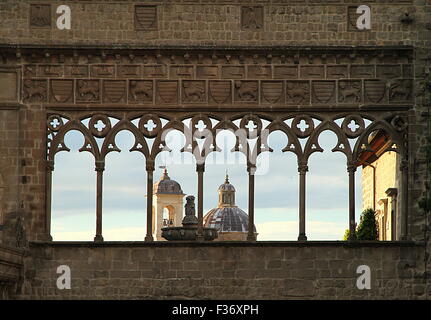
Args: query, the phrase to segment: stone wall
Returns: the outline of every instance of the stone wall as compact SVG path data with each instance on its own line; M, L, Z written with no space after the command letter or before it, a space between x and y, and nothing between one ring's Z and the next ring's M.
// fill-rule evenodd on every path
M36 2L28 0L23 1L7 0L0 3L0 20L2 24L0 31L0 41L4 43L39 44L61 43L68 44L90 44L111 43L113 38L118 43L154 45L217 45L221 46L254 45L349 45L353 43L357 45L392 45L409 44L423 45L430 39L431 33L426 24L430 12L425 0L371 1L343 0L327 1L280 0L244 1L207 1L191 0L151 1L149 10L142 13L144 18L141 29L135 20L135 5L149 5L144 1L66 1L72 12L72 30L58 30L56 26L57 15L55 11L59 3L55 1ZM372 11L372 30L361 32L353 30L348 21L357 21L348 17L353 9L348 8L360 4L369 4ZM30 5L35 3L51 4L51 8L44 6L39 14L40 22L29 19ZM254 13L257 21L255 25L244 18L244 7L257 7ZM401 16L407 12L414 16L416 23L409 25L400 24Z
M78 243L32 244L31 249L34 260L26 258L26 278L18 298L23 299L224 299L409 299L429 298L431 287L423 278L424 264L424 244L406 243L402 244L373 242L357 244L337 242L315 242L307 244L267 242L254 244L233 242L222 242L205 244L165 243L143 244L125 242L100 244ZM369 265L371 272L371 290L359 290L356 286L357 275L356 270L359 265ZM59 290L55 284L59 276L56 272L59 265L68 265L71 270L71 289Z
M412 46L414 50L413 62L415 87L414 106L409 112L408 144L409 152L409 209L408 222L410 239L429 244L430 216L419 207L418 202L425 195L427 179L425 147L429 133L429 104L420 93L423 80L431 69L431 7L428 0L368 1L346 0L261 0L239 1L217 0L187 0L153 1L148 6L156 5L157 24L146 25L145 19L137 25L135 19L135 5L148 4L143 1L66 1L72 10L72 30L57 30L55 23L57 1L4 0L0 2L0 47L35 47L42 56L43 49L67 47L72 50L96 45L100 48L157 47L176 46L199 47L296 46L308 47L363 46ZM430 295L431 256L429 247L406 244L309 244L222 244L218 245L108 244L97 246L93 244L34 244L30 248L31 256L27 257L22 290L15 298L177 298L357 298L423 298ZM0 193L0 241L9 246L24 246L26 239L45 240L46 140L47 106L43 103L29 103L20 95L22 84L18 79L14 87L0 85L0 172L4 187ZM347 14L350 6L369 3L372 10L372 31L353 31ZM371 291L359 291L354 288L355 268L360 263L369 264L375 274ZM73 274L72 291L58 291L55 286L56 267L61 264L71 265ZM22 77L19 49L9 61L0 49L0 72L17 66ZM243 17L245 7L257 7L255 13L263 18L255 24ZM411 24L401 24L401 15L408 11L414 20ZM18 217L24 218L25 224L17 227ZM10 77L0 77L0 81L13 82ZM85 106L86 110L93 111L95 106ZM36 12L35 19L31 19L30 12ZM121 105L110 108L121 111ZM51 56L43 54L48 61Z
M19 165L18 161L19 131L19 112L17 108L13 106L4 106L2 109L0 106L0 244L15 245L15 236L14 236L16 220L19 215L18 210L18 187Z

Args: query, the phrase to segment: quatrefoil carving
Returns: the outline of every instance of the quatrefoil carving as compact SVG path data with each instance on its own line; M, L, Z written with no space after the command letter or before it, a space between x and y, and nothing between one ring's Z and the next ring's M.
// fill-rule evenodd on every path
M296 135L300 138L306 138L310 136L314 129L314 123L311 117L307 115L303 115L295 117L292 123L292 129L295 134Z
M109 119L106 115L99 115L101 114L92 116L89 122L89 129L92 135L98 138L104 138L108 134L111 129L111 123Z
M139 122L139 130L142 132L145 137L149 138L153 138L157 136L161 131L162 125L161 121L159 117L153 114L147 114L143 116L142 116Z
M355 115L350 115L345 118L342 123L341 127L344 132L348 138L355 138L359 136L364 132L365 128L365 123L363 119L359 116Z
M50 130L57 133L64 124L63 119L58 115L51 115L47 120L47 126Z

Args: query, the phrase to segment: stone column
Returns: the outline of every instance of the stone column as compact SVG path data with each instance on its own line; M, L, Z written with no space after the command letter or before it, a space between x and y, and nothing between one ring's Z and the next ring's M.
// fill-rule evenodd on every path
M196 170L198 174L198 220L197 237L197 241L202 241L204 240L203 231L203 177L205 169L205 164L203 163L201 164L197 164L196 169Z
M308 167L306 163L302 163L298 165L299 179L299 232L298 241L305 241L307 240L306 233L305 220L306 222L306 172L308 171Z
M349 240L356 240L356 235L355 231L356 227L355 214L355 178L356 166L352 164L348 164L347 170L349 175L349 229L350 233L348 241Z
M47 162L46 171L46 178L45 211L45 226L44 239L42 240L48 241L52 241L51 230L51 221L52 199L52 173L54 169L54 162L55 161L51 160Z
M384 192L388 195L387 196L391 198L391 240L394 241L397 239L396 228L397 204L397 198L398 192L397 188L389 188Z
M400 170L402 174L402 187L401 210L401 229L400 240L407 240L409 239L408 230L408 207L409 209L408 202L408 161L404 159L404 160L401 161Z
M94 239L95 242L103 242L102 229L102 207L103 199L102 201L103 187L103 174L105 167L105 163L102 161L96 161L96 166L95 170L97 173L97 183L96 206L96 235Z
M408 188L409 178L408 176L409 172L408 161L405 159L401 160L400 169L402 177L401 178L402 184L401 182L402 187L401 194L401 231L400 240L409 240L408 229L408 212L409 208L408 199Z
M256 237L254 229L254 196L255 182L255 178L256 166L251 164L248 164L247 168L249 180L249 184L248 205L248 215L249 219L248 224L248 230L247 241L256 241Z
M145 239L146 242L150 242L154 241L153 234L153 179L153 175L155 168L154 161L152 160L147 160L146 166L147 176L147 231Z

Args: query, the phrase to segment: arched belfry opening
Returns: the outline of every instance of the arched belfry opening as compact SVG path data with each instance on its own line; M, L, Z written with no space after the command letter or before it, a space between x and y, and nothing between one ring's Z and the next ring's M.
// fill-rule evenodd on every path
M166 167L160 179L160 180L153 185L153 212L152 216L153 224L153 229L152 231L154 239L160 241L166 241L161 235L161 228L166 227L181 226L181 223L183 215L183 199L185 195L183 192L179 183L169 177Z

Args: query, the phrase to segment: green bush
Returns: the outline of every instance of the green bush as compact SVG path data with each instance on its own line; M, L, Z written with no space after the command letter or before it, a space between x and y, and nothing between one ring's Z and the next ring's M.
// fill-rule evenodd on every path
M348 229L346 229L344 234L343 239L345 241L349 240L350 232L350 230Z
M369 209L364 210L361 214L359 226L358 226L356 234L358 240L378 240L378 230L375 218L375 212L373 209L369 208Z

